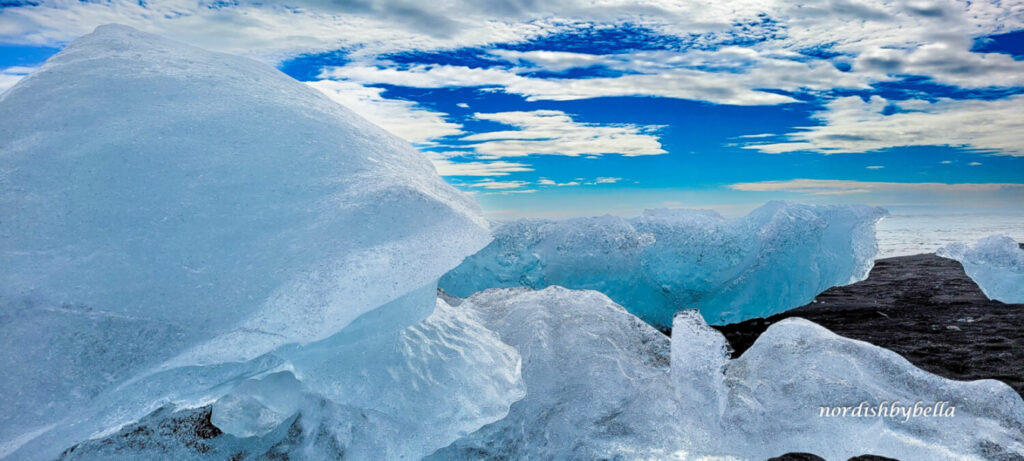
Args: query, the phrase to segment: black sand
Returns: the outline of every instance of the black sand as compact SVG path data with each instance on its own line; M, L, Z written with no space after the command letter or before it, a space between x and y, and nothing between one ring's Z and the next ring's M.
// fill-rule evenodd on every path
M978 286L967 276L959 262L930 254L880 259L866 280L849 286L832 288L818 296L815 302L771 317L715 327L723 332L735 350L734 357L743 353L769 325L789 317L801 317L819 324L842 336L865 341L895 351L920 368L944 377L958 380L995 379L1006 382L1024 397L1024 305L1003 303L987 299Z

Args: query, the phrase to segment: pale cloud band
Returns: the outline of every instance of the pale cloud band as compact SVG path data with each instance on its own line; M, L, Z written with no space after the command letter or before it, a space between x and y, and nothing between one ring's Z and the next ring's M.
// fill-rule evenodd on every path
M876 95L866 102L859 97L838 98L828 103L825 110L815 116L822 124L785 134L783 142L749 143L745 148L773 154L789 152L806 151L830 154L871 152L893 147L942 145L963 148L983 153L1017 156L1024 156L1024 140L1020 137L1024 130L1024 119L1021 115L1024 107L1024 94L996 100L961 100L943 99L933 102L916 100L906 101L888 101ZM885 116L884 111L889 106L899 107L900 111Z
M731 189L739 191L758 192L788 192L817 195L838 195L880 192L913 192L936 193L971 193L1005 191L1018 194L1024 194L1024 184L1016 183L949 183L927 182L912 183L894 182L880 182L845 180L797 179L791 180L738 183L727 186Z
M464 136L461 140L473 142L470 146L479 155L484 158L524 157L531 155L597 156L608 154L619 154L625 156L661 155L666 153L654 132L660 127L622 124L618 125L606 125L575 122L571 116L561 111L546 110L474 114L476 119L500 123L517 129L485 132Z

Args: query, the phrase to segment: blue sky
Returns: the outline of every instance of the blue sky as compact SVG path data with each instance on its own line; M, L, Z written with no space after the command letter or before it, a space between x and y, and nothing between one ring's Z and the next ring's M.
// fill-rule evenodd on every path
M1024 202L1024 8L1004 3L937 1L860 2L828 0L799 3L750 0L735 2L635 2L605 0L601 7L569 1L540 6L535 2L442 0L428 4L401 1L173 2L2 2L0 8L0 90L13 85L67 43L102 23L119 22L207 48L248 56L268 62L420 147L451 183L475 196L492 216L630 214L652 207L700 207L738 214L772 198L823 203L870 203L897 209L976 210L1021 213Z

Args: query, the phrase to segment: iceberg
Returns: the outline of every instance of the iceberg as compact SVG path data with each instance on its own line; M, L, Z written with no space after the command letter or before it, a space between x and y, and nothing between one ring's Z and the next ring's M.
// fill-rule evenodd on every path
M976 282L988 298L1008 303L1024 303L1024 250L1013 238L1003 235L993 235L981 239L973 246L960 243L953 243L938 250L937 255L956 260L962 264L967 275Z
M316 91L257 61L205 51L115 24L78 39L0 97L0 324L3 330L0 359L0 458L52 459L74 443L106 436L160 408L190 409L214 403L212 419L236 438L254 438L284 430L301 414L305 423L343 413L376 415L361 420L403 430L403 442L389 445L390 453L407 458L423 456L504 415L522 394L518 354L471 318L436 307L437 278L489 242L487 226L475 201L446 184L420 152ZM355 418L351 432L368 432Z
M494 289L473 295L460 304L522 353L522 371L527 396L513 404L507 417L486 426L428 457L433 460L514 459L764 459L795 451L813 453L831 460L870 454L908 460L955 459L959 460L1016 459L1024 454L1024 400L1006 384L995 380L960 382L933 375L916 367L890 350L839 336L805 319L791 318L770 326L742 356L732 359L724 337L706 323L695 309L676 314L671 341L598 292L550 287L542 290ZM846 416L834 415L831 408L845 408Z
M489 288L524 286L537 289L552 285L600 291L653 325L668 328L675 312L696 307L711 324L731 323L757 317L764 317L806 304L825 289L866 279L877 251L874 226L886 213L883 209L861 205L845 206L817 206L772 201L741 218L730 221L711 211L685 210L647 210L642 216L630 219L611 216L569 219L560 221L531 219L509 222L494 229L494 241L441 278L440 286L449 294L462 297Z

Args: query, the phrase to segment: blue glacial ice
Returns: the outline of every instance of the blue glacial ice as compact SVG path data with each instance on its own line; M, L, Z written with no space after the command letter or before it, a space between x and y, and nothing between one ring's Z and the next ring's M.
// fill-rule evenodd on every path
M843 459L873 453L906 461L1010 459L1024 455L1024 401L1010 386L996 380L954 381L925 372L890 350L839 336L807 320L793 318L774 324L739 358L731 358L724 336L707 325L695 309L676 314L671 341L598 292L551 287L538 291L521 288L488 290L471 296L459 306L476 314L483 324L521 352L526 396L513 404L507 417L484 427L430 456L431 460L512 459L722 459L760 460L794 451L811 452L829 459ZM862 403L912 408L915 403L954 409L954 416L917 417L820 417L821 405L856 407Z
M861 205L825 207L772 201L741 218L730 221L711 211L683 210L650 210L633 219L610 216L579 218L558 221L534 219L514 221L495 228L493 242L440 279L440 286L448 293L461 297L489 288L522 286L540 288L553 285L600 291L655 326L669 326L675 311L697 307L709 322L719 324L772 315L810 302L815 296L830 287L847 284L865 279L872 266L877 249L873 226L886 214L883 209Z
M954 243L937 250L938 255L959 261L963 266L967 275L975 281L988 298L1008 303L1024 303L1024 251L1013 238L1003 235L993 235L981 239L973 246L962 243Z
M189 408L215 403L214 419L237 437L255 437L288 422L295 412L322 415L372 413L379 427L398 427L405 436L387 447L397 457L416 458L504 415L522 394L518 354L466 315L436 310L436 280L491 239L475 201L447 185L415 148L269 66L244 58L208 52L121 26L105 26L76 41L0 97L0 326L0 371L0 458L51 459L76 442L107 434L160 408ZM349 431L374 433L363 426Z

